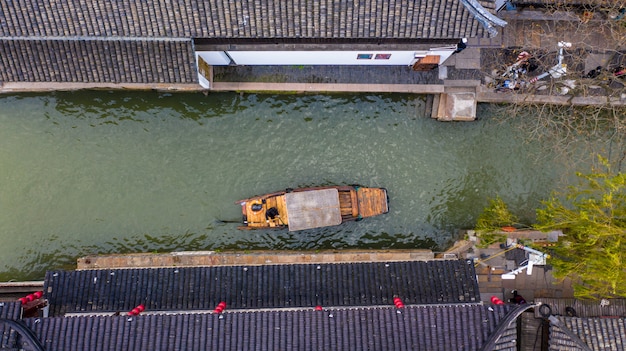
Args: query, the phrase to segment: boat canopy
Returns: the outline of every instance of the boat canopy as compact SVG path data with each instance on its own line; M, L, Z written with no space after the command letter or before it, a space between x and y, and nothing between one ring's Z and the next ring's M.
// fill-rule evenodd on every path
M294 231L321 227L338 225L342 223L340 208L338 189L322 189L307 191L286 193L285 198L288 216L288 225L290 231Z

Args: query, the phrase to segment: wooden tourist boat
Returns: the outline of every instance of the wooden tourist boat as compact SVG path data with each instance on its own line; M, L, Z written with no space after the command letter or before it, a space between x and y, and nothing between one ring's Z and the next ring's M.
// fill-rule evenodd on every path
M388 199L386 189L355 186L328 186L324 187L291 189L253 197L235 202L241 205L244 225L238 228L243 229L278 228L288 227L292 231L338 225L344 222L380 215L388 212Z

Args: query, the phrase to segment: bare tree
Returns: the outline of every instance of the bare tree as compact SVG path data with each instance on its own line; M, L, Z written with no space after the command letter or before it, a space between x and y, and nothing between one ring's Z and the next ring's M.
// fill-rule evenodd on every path
M510 94L513 103L502 106L504 116L528 116L524 124L529 140L551 141L554 151L566 154L579 153L595 159L595 155L601 153L620 164L626 153L626 1L589 0L551 1L543 7L533 9L536 18L528 20L509 21L509 30L516 32L506 36L513 38L507 49L493 49L483 50L483 62L493 62L484 67L485 87L501 94ZM598 141L602 143L587 143L588 150L580 150L581 140ZM519 11L531 11L523 8Z

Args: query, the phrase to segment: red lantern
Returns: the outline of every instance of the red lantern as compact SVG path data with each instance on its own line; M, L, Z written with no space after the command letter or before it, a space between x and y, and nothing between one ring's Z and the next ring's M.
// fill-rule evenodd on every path
M403 308L404 306L403 302L402 301L399 297L395 297L393 301L394 301L394 305L398 308Z
M17 300L21 302L21 304L26 304L35 300L39 299L43 296L43 292L41 291L37 291L37 292L30 294L29 294Z
M145 310L145 306L142 304L140 304L134 308L130 311L128 313L129 316L134 316L138 315Z
M504 302L496 296L492 296L491 299L492 304L499 305L504 305Z
M218 314L222 312L226 307L226 303L223 301L221 301L216 307L214 311L214 313Z

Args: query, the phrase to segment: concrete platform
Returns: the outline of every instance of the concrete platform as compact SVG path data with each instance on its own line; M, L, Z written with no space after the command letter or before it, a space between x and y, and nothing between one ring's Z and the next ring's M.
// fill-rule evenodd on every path
M250 265L281 264L335 263L342 262L372 262L430 260L434 259L434 253L429 250L342 250L340 251L318 251L314 252L294 251L268 251L234 252L201 251L185 252L157 253L142 253L103 255L95 255L82 257L77 260L77 270L94 269L146 268L167 267Z
M455 67L459 69L477 69L477 70L481 69L481 52L479 47L469 47L455 55Z
M9 301L15 301L19 298L35 292L43 290L44 282L42 281L26 281L22 282L0 282L0 302Z
M417 94L436 94L444 91L443 85L435 84L391 84L361 83L357 84L343 83L282 83L260 82L212 82L211 91L241 91L264 92L274 91L287 92L335 92L358 93L365 92L369 93L374 92L412 93Z

